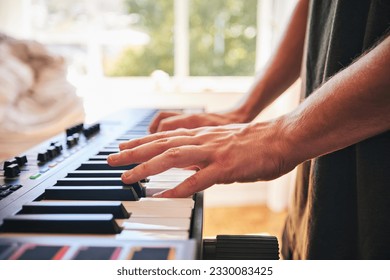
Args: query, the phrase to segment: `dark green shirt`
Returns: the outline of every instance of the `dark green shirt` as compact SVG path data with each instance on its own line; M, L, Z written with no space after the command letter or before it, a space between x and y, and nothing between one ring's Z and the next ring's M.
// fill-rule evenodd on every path
M381 134L336 152L306 162L299 166L297 184L294 192L293 201L286 224L283 241L283 258L306 259L390 259L390 131ZM306 97L339 71L347 67L360 56L371 49L390 32L390 0L313 0L310 4L306 46L306 52L303 73L303 90Z

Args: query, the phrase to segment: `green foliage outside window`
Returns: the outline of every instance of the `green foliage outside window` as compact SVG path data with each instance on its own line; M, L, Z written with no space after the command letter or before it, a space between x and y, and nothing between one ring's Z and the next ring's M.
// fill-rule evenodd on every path
M148 45L132 48L125 49L112 65L106 66L106 74L109 76L149 76L155 69L160 69L166 72L170 75L173 75L174 64L173 59L174 46L173 41L173 31L174 17L173 0L127 0L125 1L129 14L135 14L138 18L138 22L132 27L148 34L151 39Z
M192 0L190 6L190 76L251 76L254 72L256 48L256 12L257 0L214 0L210 1L202 0ZM114 62L106 66L106 75L111 76L149 76L154 70L159 69L173 76L174 68L173 45L174 13L173 0L125 0L129 14L137 15L138 21L132 27L149 34L151 41L145 46L125 49Z

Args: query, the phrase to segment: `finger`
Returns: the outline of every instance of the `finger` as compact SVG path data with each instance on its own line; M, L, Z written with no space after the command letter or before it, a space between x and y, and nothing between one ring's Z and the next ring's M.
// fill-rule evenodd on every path
M189 131L187 130L181 129L179 130L172 131L166 132L162 132L153 134L140 138L130 140L126 142L123 142L119 144L119 148L122 152L122 150L131 149L142 145L148 143L161 139L178 136L189 136L194 135L194 132Z
M175 116L168 118L167 118L161 121L157 129L157 132L173 130L180 128L185 128L190 129L195 128L201 126L199 122L199 116L197 115L186 115L181 115Z
M182 136L177 137L163 138L139 146L132 149L127 149L115 154L112 154L107 157L107 161L109 165L113 166L117 166L126 165L133 163L138 163L146 161L162 153L171 148L180 146L195 145L199 144L198 142L198 138L194 137Z
M176 129L180 127L181 128L185 127L183 124L174 119L168 118L169 119L165 119L160 122L156 130L156 132L171 131Z
M179 168L196 165L200 162L206 161L209 153L206 151L201 149L197 146L183 146L181 147L172 148L157 156L145 162L140 164L136 167L123 173L121 178L123 182L127 184L135 182L156 174L158 174L167 170L174 167Z
M179 116L175 116L161 120L157 128L157 132L174 130L180 128L192 128L189 121L190 116L186 115L177 115Z
M188 197L192 195L197 192L201 191L214 185L217 181L215 177L217 173L212 167L208 167L201 170L189 177L180 184L174 188L169 190L164 191L153 195L153 197L174 198L183 198Z
M189 166L183 169L188 170L199 171L199 169L200 171L199 166L195 165L193 166Z
M161 120L169 117L178 115L179 113L177 112L163 111L161 112L160 112L154 117L149 126L149 129L150 133L154 133L157 131L157 127L158 127Z

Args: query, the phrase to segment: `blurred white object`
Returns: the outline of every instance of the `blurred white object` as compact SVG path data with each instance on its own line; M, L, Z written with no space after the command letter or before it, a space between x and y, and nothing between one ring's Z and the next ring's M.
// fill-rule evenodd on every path
M171 90L170 83L170 79L169 74L161 70L156 70L151 73L151 77L154 84L154 90L157 92L167 92Z
M15 39L0 33L0 160L16 155L76 123L82 122L84 118L84 111L82 101L76 94L74 88L66 79L66 69L64 61L61 57L49 53L43 45L34 41Z

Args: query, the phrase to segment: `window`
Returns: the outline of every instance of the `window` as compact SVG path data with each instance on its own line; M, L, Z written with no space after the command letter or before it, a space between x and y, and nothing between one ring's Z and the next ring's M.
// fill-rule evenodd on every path
M105 74L108 76L148 76L155 70L161 70L172 76L174 72L174 36L173 32L174 20L174 7L173 0L142 0L127 0L123 2L124 12L131 20L128 25L129 29L138 31L146 34L149 38L148 42L142 45L133 45L129 44L117 53L116 56L108 57L106 52L105 58L107 62L105 66ZM106 48L112 47L107 43Z
M211 90L215 88L213 81L229 76L229 82L240 81L240 89L244 91L251 82L250 77L265 63L275 44L278 36L295 1L272 0L212 0L81 0L6 0L0 5L7 18L0 19L0 27L8 24L7 20L12 21L13 31L23 28L27 31L23 33L48 45L68 58L70 75L80 77L86 76L97 77L160 77L171 82L180 80L182 85L196 80L195 84L199 86L199 78L207 77L210 82L202 87ZM22 9L23 17L17 17L15 13L19 15ZM246 83L242 83L242 78L248 78ZM16 6L24 5L24 9ZM155 75L155 70L161 70ZM8 15L10 11L15 15Z
M252 76L255 71L256 45L256 32L257 34L256 22L257 0L215 0L211 1L197 0L192 0L190 7L190 23L189 27L190 39L190 76Z

